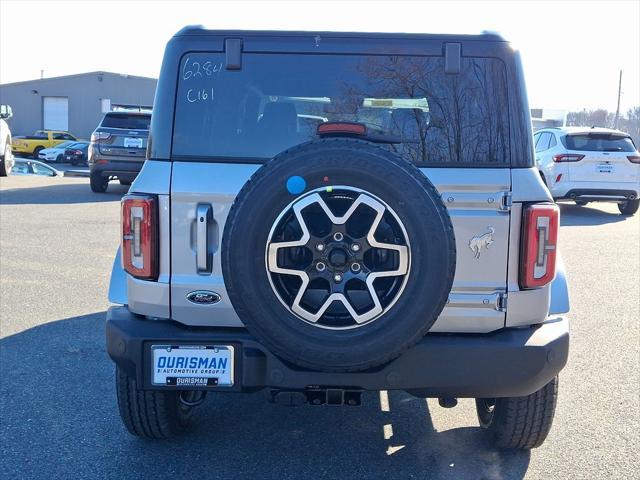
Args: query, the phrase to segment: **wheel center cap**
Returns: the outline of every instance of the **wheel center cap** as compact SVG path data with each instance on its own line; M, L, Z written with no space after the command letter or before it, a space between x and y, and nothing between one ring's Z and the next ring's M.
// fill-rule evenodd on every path
M347 253L341 248L334 248L330 253L328 259L330 263L333 267L340 268L344 267L347 263L348 257Z

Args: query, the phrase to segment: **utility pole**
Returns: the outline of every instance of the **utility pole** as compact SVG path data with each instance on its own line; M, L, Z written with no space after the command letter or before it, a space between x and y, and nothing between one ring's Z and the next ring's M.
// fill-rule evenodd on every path
M41 69L41 79L45 78L44 77L44 71L45 70Z
M621 89L622 70L620 70L619 77L619 84L617 102L617 107L615 117L614 128L618 130L619 119L620 109Z

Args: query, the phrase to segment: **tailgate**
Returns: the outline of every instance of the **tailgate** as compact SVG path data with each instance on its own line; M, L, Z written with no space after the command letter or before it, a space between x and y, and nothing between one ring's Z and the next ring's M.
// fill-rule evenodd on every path
M146 155L146 151L151 115L142 113L108 112L102 120L100 127L95 131L101 133L101 138L98 144L98 149L100 154L106 156L113 155L144 159Z
M511 180L509 169L437 168L420 169L438 189L451 217L455 233L457 253L456 271L449 302L430 331L486 332L502 328L505 322L505 301L510 221L509 195ZM260 165L195 162L174 162L172 171L171 194L171 318L182 323L196 325L243 326L226 295L222 272L220 248L227 214L237 194ZM199 290L212 291L220 295L220 302L204 307L189 300L188 295ZM198 218L209 216L207 233L199 237ZM200 245L199 238L206 239L206 245ZM199 256L203 265L199 269Z
M570 134L562 138L563 145L573 154L581 155L583 157L578 161L568 163L569 180L573 182L638 182L638 165L629 161L628 156L637 154L634 144L630 138L620 132L596 132Z
M584 155L583 159L577 162L572 162L568 163L569 180L575 182L637 182L639 166L628 161L627 152L607 152L579 151L575 153Z
M144 160L146 154L146 150L148 137L148 131L140 130L125 130L100 127L98 131L110 134L108 138L101 140L98 144L98 149L100 154L105 156L112 155L132 157L132 159L139 158Z

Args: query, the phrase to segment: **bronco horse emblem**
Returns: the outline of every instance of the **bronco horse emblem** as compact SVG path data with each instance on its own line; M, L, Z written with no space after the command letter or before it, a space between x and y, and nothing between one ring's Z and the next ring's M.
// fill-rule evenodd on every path
M493 235L495 233L495 229L489 225L488 232L484 234L472 237L469 243L469 247L474 253L474 258L479 259L482 248L484 247L488 249L489 245L494 242Z

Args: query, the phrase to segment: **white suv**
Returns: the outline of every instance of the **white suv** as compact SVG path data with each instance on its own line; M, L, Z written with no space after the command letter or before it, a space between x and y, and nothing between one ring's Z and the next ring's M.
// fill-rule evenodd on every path
M576 127L543 128L534 134L536 161L540 172L554 199L558 200L571 199L581 206L593 201L617 202L621 214L633 215L639 208L640 178L640 155L629 135L620 131L602 128Z

